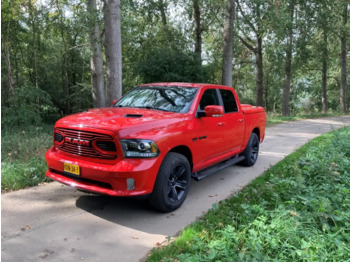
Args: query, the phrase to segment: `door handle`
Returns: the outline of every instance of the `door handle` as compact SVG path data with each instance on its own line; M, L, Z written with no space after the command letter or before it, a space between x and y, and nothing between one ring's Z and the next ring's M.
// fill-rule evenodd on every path
M221 122L220 123L219 121L218 126L223 126L225 124Z
M239 123L243 122L243 119L238 119L238 122L241 122Z

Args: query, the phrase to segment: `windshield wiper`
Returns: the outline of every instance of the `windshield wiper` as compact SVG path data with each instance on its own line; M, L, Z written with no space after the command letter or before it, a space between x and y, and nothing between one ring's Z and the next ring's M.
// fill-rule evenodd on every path
M164 109L154 107L148 106L143 106L145 107L139 106L135 107L137 108L141 108L150 109L162 111L168 112L172 112L172 111Z

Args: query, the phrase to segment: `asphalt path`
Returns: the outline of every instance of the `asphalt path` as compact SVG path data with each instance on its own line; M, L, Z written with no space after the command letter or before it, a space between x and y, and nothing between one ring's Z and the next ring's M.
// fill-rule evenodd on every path
M330 131L350 124L350 116L343 116L299 121L281 124L267 128L265 141L261 144L259 159L255 166L249 168L237 166L227 168L199 182L192 181L190 191L185 202L181 208L171 213L165 214L156 212L150 209L144 201L126 198L115 198L82 193L74 189L55 182L49 183L28 189L2 194L1 199L1 261L136 261L145 260L149 251L162 243L167 242L168 236L174 237L185 227L194 221L219 201L228 197L242 188L269 168L310 140L320 135Z

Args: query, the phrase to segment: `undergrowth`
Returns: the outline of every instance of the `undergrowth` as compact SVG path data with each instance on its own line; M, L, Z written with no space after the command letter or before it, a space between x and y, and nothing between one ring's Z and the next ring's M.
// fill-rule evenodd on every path
M42 124L39 126L30 126L26 128L16 129L11 128L2 130L1 151L1 188L2 192L19 189L36 185L50 180L45 177L45 173L47 166L44 157L45 152L47 151L52 144L52 125L46 125Z
M198 221L186 228L174 242L162 248L155 249L147 261L274 261L349 261L350 255L350 128L344 128L317 138L307 144L270 169L262 176L256 179L248 186L230 198L214 205L212 209Z

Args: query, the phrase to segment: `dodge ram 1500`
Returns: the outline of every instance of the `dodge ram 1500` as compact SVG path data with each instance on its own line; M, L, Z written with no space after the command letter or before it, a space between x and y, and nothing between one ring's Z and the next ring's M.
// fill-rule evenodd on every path
M45 153L48 166L47 176L55 180L83 191L114 196L146 196L153 207L164 212L170 212L180 207L187 196L192 179L199 180L228 166L238 163L248 166L254 165L258 158L259 144L264 140L266 116L263 108L249 105L241 105L236 93L232 87L208 84L172 83L155 83L142 85L132 90L109 108L94 109L64 117L56 122L53 135L54 145Z

